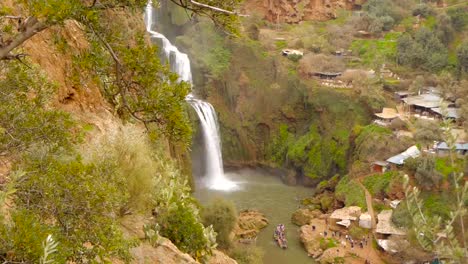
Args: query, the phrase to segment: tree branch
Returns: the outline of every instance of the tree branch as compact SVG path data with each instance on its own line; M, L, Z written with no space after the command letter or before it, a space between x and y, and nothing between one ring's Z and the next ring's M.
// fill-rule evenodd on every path
M217 7L206 4L200 3L196 1L192 0L190 0L190 4L191 3L194 5L199 6L205 8L211 9L215 11L229 14L234 15L245 17L249 15L241 14L240 14L234 11L231 11Z
M11 56L16 56L10 54L11 51L18 47L26 41L41 31L47 28L47 25L44 24L40 22L35 18L33 17L29 17L25 22L25 27L23 31L14 38L14 40L9 43L5 46L4 47L0 47L0 60L4 60L6 57Z

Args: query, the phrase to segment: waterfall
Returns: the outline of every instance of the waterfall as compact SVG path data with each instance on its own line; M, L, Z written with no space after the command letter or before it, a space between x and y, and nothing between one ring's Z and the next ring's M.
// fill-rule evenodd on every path
M232 190L236 188L237 184L227 179L224 173L221 150L221 144L217 117L213 106L209 103L196 98L193 94L188 94L186 100L194 109L199 117L205 145L206 157L206 168L205 183L209 189L224 190ZM190 61L187 54L180 52L177 47L173 45L164 35L153 30L153 8L150 0L146 8L145 19L147 30L152 38L161 40L162 44L162 50L167 60L172 71L179 75L179 80L188 82L192 85L192 76L191 72Z

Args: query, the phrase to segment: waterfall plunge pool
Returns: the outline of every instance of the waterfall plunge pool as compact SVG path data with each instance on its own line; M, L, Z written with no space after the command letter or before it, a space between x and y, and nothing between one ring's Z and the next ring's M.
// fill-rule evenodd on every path
M231 191L219 191L207 188L200 177L196 178L196 189L194 196L204 205L208 204L214 199L219 198L223 198L231 201L235 204L238 211L246 209L256 209L263 213L269 221L269 225L261 231L257 239L256 245L264 251L263 263L268 264L280 264L289 263L293 264L316 263L313 259L308 256L299 239L299 227L291 223L291 216L293 212L299 208L300 200L311 195L312 189L301 186L288 186L282 183L279 177L272 175L260 169L242 169L229 172L226 172L226 177L238 184L238 189ZM276 225L281 223L284 224L286 228L288 243L288 249L284 250L279 248L273 238L273 233Z

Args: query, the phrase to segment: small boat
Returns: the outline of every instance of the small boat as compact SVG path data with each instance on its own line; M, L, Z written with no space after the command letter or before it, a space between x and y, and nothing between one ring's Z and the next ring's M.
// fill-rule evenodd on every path
M276 227L273 238L277 243L280 248L285 249L287 248L287 241L285 235L285 229L283 224L281 224Z

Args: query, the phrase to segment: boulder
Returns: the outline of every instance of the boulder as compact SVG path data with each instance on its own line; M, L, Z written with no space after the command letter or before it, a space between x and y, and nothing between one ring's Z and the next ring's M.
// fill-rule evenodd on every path
M372 221L371 216L368 212L364 212L366 213L361 214L359 218L359 226L363 228L370 229L372 228Z
M320 246L320 235L319 231L315 230L314 232L312 229L312 225L303 225L300 229L300 239L304 246L309 256L313 257L314 258L318 258L323 252L323 251ZM323 221L323 225L324 223L325 225L324 220L314 219L314 221Z
M243 238L241 239L250 238L254 238L257 236L261 229L265 228L269 224L268 220L265 215L256 210L244 210L239 214L237 223L233 231L236 238Z
M345 250L337 248L338 247L332 247L334 248L329 248L325 250L318 260L320 264L321 263L327 263L333 264L331 263L336 263L336 258L344 258L345 256Z
M196 261L189 255L180 251L171 241L165 238L161 238L158 246L154 247L147 243L142 243L137 247L131 249L131 254L133 258L132 263L138 264L151 263L178 264L198 264L198 262Z
M299 209L294 212L291 218L292 223L297 224L295 225L301 226L309 224L312 219L319 217L322 213L318 210L315 210L303 208Z
M237 264L237 262L233 259L228 256L222 252L218 250L214 250L213 253L213 254L209 259L207 263L208 264Z

